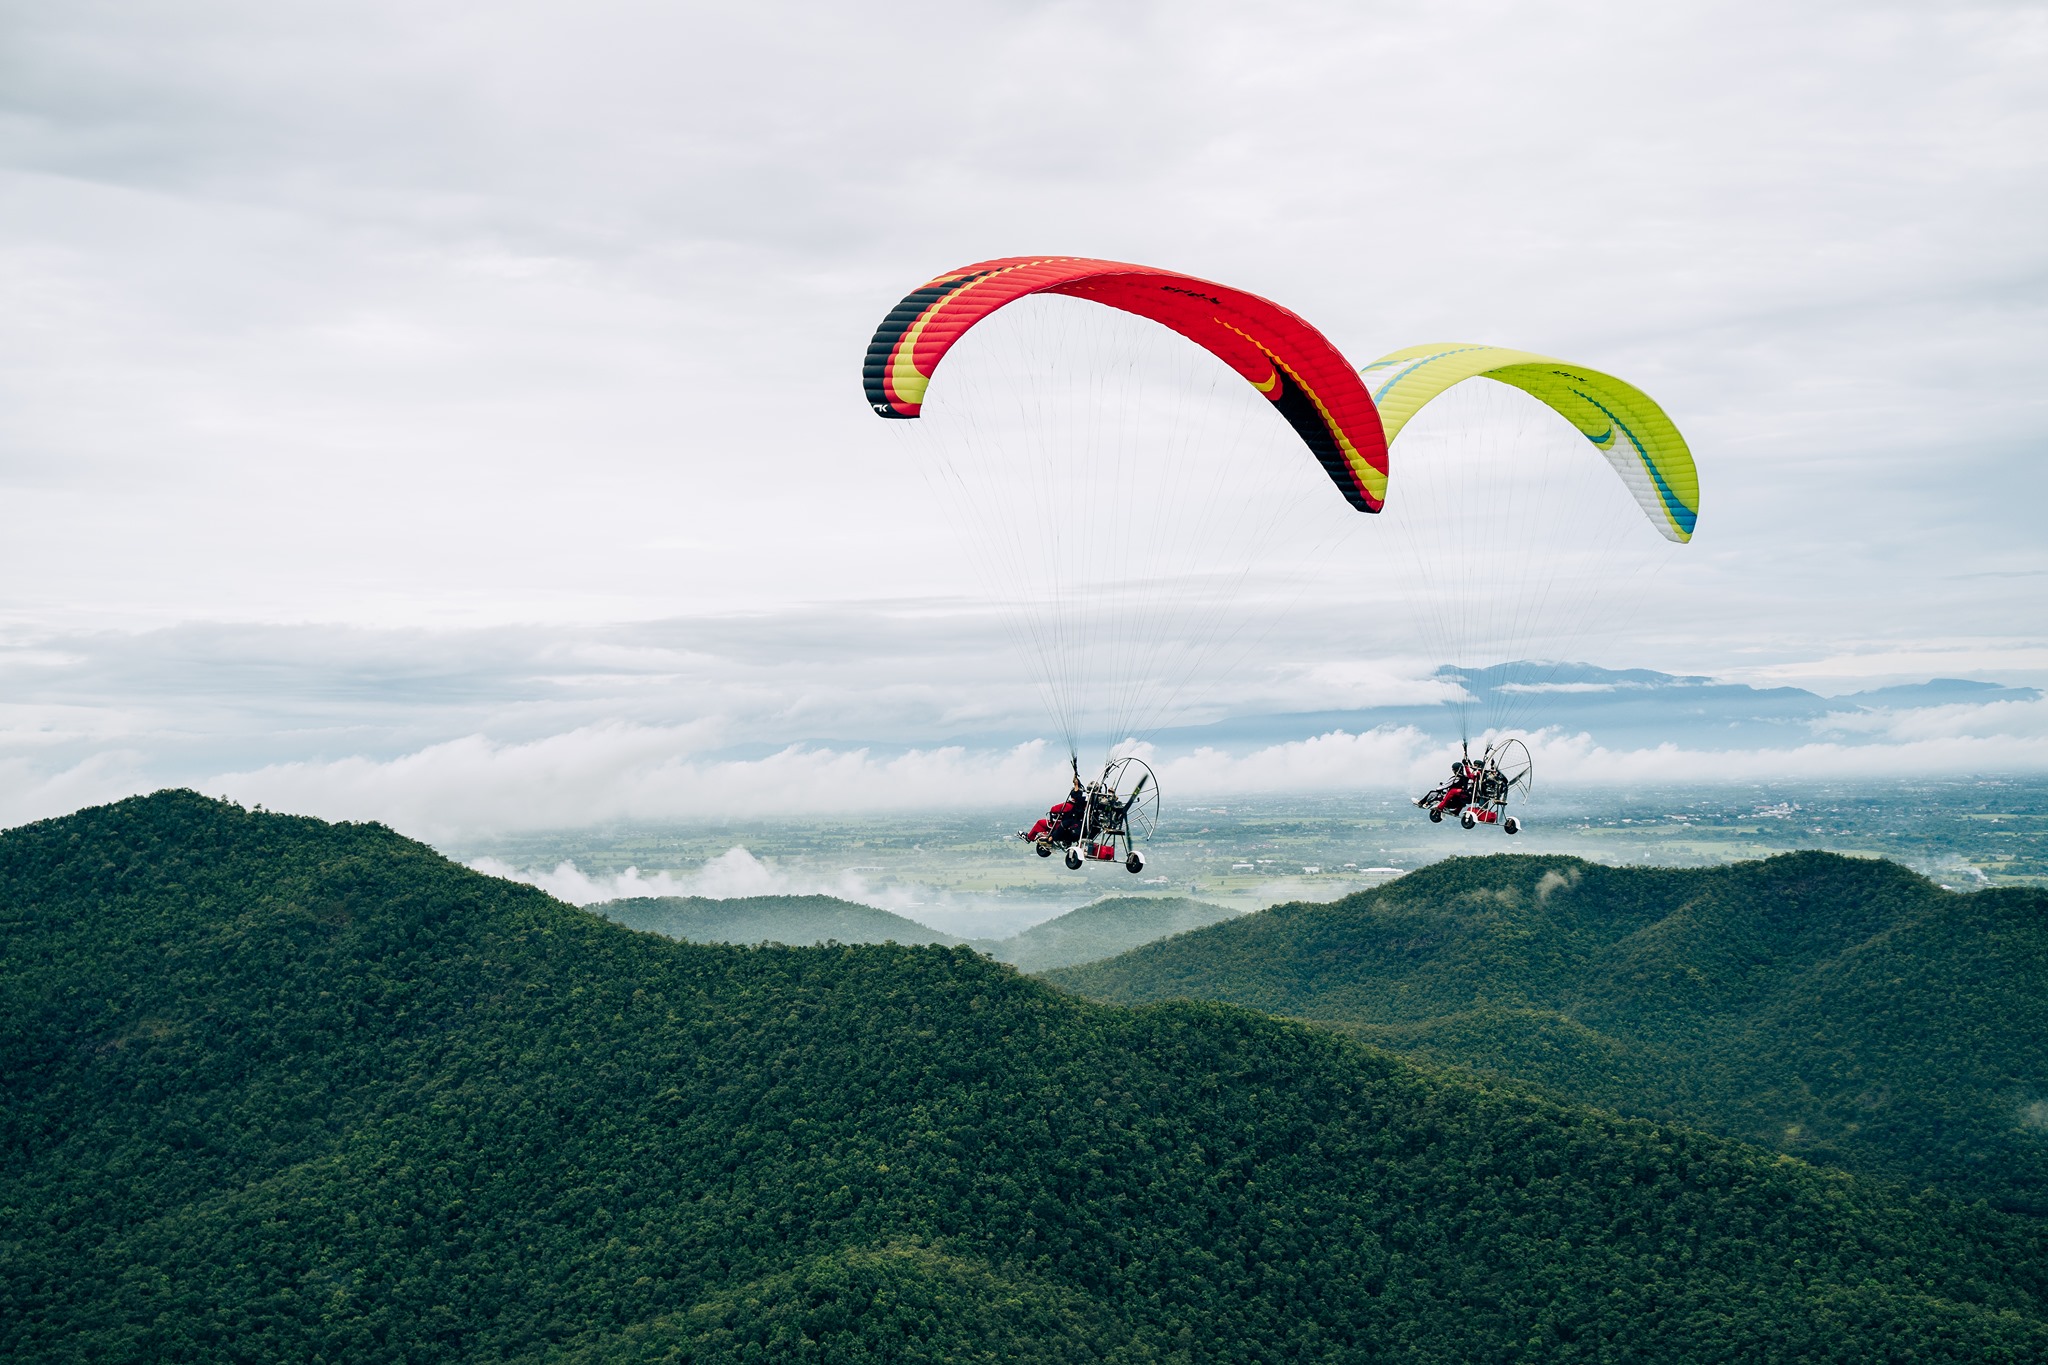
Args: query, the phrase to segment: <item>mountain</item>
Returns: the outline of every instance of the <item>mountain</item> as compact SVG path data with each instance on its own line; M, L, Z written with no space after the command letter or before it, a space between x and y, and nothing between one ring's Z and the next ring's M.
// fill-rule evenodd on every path
M1222 1001L1346 1027L1359 1037L1418 1057L1482 1070L1625 1113L1682 1121L1820 1162L1897 1177L2048 1214L2048 892L2028 888L1953 894L1892 863L1804 852L1712 869L1607 868L1571 858L1509 855L1448 860L1328 905L1283 905L1091 965L1052 972L1049 979L1094 998L1129 1004L1184 998Z
M1082 907L986 947L991 955L1024 971L1035 972L1108 958L1141 945L1237 916L1238 911L1185 897L1109 897Z
M1793 747L1810 742L1840 716L2037 699L2040 690L1968 680L1942 679L1831 697L1789 686L1763 688L1641 669L1615 670L1579 663L1544 664L1521 662L1461 671L1441 668L1437 676L1458 682L1473 699L1472 714L1486 717L1497 692L1536 691L1542 698L1513 707L1513 729L1557 728L1570 733L1585 732L1609 747L1652 747L1667 743L1700 750ZM1205 747L1237 748L1296 740L1337 730L1359 733L1383 726L1408 726L1449 741L1460 737L1460 716L1450 705L1432 704L1380 706L1234 717L1204 725L1165 729L1156 734L1155 743L1175 753ZM1868 742L1865 733L1829 731L1829 738L1842 743Z
M1792 686L1762 687L1644 669L1609 669L1586 663L1520 661L1475 669L1438 668L1436 678L1457 684L1471 698L1464 715L1447 703L1387 703L1284 712L1245 712L1202 723L1162 727L1146 736L1162 756L1185 755L1209 748L1233 753L1342 731L1357 734L1383 727L1412 728L1442 743L1457 741L1469 727L1586 734L1608 748L1653 748L1666 744L1700 752L1792 748L1820 739L1847 746L1891 743L1896 732L1878 721L1886 715L1950 707L2037 700L2041 689L1962 679L1940 679L1831 696ZM932 744L934 737L843 732L815 734L794 742L804 746L895 757ZM949 731L943 743L1003 750L1042 737L1036 728L1012 726ZM756 761L780 752L793 741L780 737L734 744L706 754L719 761ZM1500 707L1502 698L1521 697Z
M589 910L630 928L690 942L706 943L807 945L831 942L848 943L958 944L963 941L882 909L822 895L729 898L677 897L631 898L589 906Z
M1107 958L1149 942L1233 916L1236 911L1183 897L1114 897L1085 906L1003 940L963 940L878 908L821 895L718 899L695 897L632 898L588 906L588 910L630 928L696 943L810 945L827 943L866 944L893 943L958 945L963 942L1028 972Z
M14 1361L1020 1361L2033 1360L2048 1358L2048 1242L2033 1222L1842 1176L1674 1125L1619 1118L1420 1067L1326 1031L1204 1002L1129 1010L1083 1002L961 947L750 948L688 944L634 931L460 866L384 828L263 814L172 791L0 833L0 1354Z

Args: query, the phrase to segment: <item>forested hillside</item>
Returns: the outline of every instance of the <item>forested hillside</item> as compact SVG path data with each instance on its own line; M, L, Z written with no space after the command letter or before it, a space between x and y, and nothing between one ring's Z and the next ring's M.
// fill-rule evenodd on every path
M1238 912L1219 905L1180 896L1129 896L1105 898L1034 926L1010 938L988 946L992 956L1032 973L1111 957L1135 947L1236 916Z
M879 908L822 895L729 898L671 897L625 899L589 906L591 911L629 927L691 942L745 944L775 943L799 946L832 942L845 943L958 944L961 940Z
M0 1133L0 1354L13 1361L687 1361L2031 1361L2048 1358L2048 1251L2034 1222L1825 1172L1684 1128L1612 1117L1446 1076L1327 1032L1205 1002L1126 1010L1077 1000L962 948L740 948L684 944L630 930L454 864L385 829L247 812L187 793L163 793L0 834Z
M1955 895L1894 864L1809 852L1714 869L1609 868L1562 857L1498 856L1447 861L1329 905L1285 905L1090 966L1050 974L1055 981L1097 998L1133 1004L1183 997L1223 1001L1340 1025L1386 1047L1545 1085L1554 1093L1635 1114L1681 1120L1819 1161L1920 1182L2048 1215L2048 892L2012 889Z
M1137 946L1235 916L1234 910L1184 897L1114 897L1091 903L1002 940L963 940L879 908L822 895L721 898L688 897L638 898L594 904L587 909L628 927L690 942L803 946L828 943L971 944L974 948L1028 972L1108 958Z

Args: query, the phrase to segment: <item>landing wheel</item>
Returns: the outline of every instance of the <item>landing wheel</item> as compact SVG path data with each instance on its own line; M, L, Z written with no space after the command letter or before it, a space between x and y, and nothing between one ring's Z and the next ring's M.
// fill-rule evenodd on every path
M1064 860L1066 866L1072 870L1079 870L1084 863L1079 848L1071 847L1066 850Z
M1517 817L1507 816L1501 821L1504 832L1509 835L1514 835L1518 833L1521 827Z
M1460 814L1460 822L1463 828L1469 830L1476 826L1477 820L1476 815L1468 809Z
M1037 855L1043 858L1050 857L1053 851L1050 841L1045 839L1039 839L1034 846Z
M1143 871L1145 864L1144 855L1140 851L1133 849L1125 860L1126 869L1130 874L1135 875Z
M1442 823L1444 816L1443 811L1438 808L1431 808L1428 813L1428 817L1432 823Z

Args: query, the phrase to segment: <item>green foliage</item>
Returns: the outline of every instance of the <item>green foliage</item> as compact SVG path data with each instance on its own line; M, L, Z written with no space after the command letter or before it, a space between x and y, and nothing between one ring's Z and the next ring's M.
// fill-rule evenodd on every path
M2048 892L2020 888L1956 895L1890 863L1808 852L1708 870L1613 869L1560 857L1501 856L1447 861L1329 905L1288 905L1051 977L1094 998L1132 1004L1191 996L1336 1024L1383 1046L1544 1086L1552 1093L1638 1115L1683 1121L1806 1157L2048 1214Z
M764 1359L805 1362L885 1360L899 1365L1030 1365L1093 1361L1156 1361L1162 1352L1085 1296L1048 1281L999 1272L984 1262L969 1261L912 1245L841 1251L807 1259L794 1268L713 1296L682 1314L664 1316L572 1349L563 1358L572 1365L636 1365L640 1362Z
M590 906L589 910L632 928L690 942L709 943L807 945L829 943L958 944L961 940L881 909L822 895L729 898L673 897L627 899Z
M963 948L738 948L677 943L603 922L526 887L474 874L385 829L260 814L168 792L0 834L0 1356L48 1361L879 1360L1034 1358L1187 1361L2028 1361L2048 1356L2048 1247L2030 1222L1813 1168L1679 1127L1614 1117L1431 1071L1327 1032L1204 1002L1125 1010L1069 998Z
M1235 917L1238 911L1185 897L1109 897L1053 918L989 947L991 955L1030 973L1108 958L1145 944Z

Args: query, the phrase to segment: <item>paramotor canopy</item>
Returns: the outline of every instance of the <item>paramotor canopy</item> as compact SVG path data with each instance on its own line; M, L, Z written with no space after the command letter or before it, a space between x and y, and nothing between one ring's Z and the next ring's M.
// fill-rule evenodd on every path
M1672 542L1689 542L1697 519L1699 496L1697 470L1683 437L1663 409L1639 389L1613 376L1532 353L1494 346L1435 344L1397 350L1366 366L1362 373L1370 386L1389 444L1424 405L1466 379L1484 377L1523 391L1556 411L1603 453L1657 530Z
M1275 406L1312 452L1349 503L1359 512L1379 512L1387 486L1387 438L1360 376L1325 337L1296 313L1258 296L1180 273L1104 260L1056 256L1001 258L949 271L908 294L884 319L872 339L863 369L867 400L878 416L913 419L920 415L928 385L947 352L967 331L1005 305L1033 294L1055 294L1088 300L1151 320L1187 338L1219 358Z

